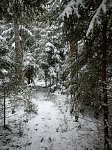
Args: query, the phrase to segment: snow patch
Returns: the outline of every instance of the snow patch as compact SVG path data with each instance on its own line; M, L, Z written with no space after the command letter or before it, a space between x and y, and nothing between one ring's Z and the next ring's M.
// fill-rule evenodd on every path
M80 16L78 10L79 5L81 5L84 9L84 4L83 0L78 0L74 1L76 0L71 0L65 7L65 8L61 14L59 16L60 19L61 17L64 21L64 17L67 16L68 19L70 14L71 15L73 12L74 10L74 12L77 16L79 19Z
M107 0L103 0L102 2L96 11L96 12L93 17L91 21L90 22L89 27L87 31L86 36L88 37L90 33L93 29L94 28L95 20L99 25L99 22L97 22L99 18L98 18L101 11L102 10L105 14L106 12L106 4Z

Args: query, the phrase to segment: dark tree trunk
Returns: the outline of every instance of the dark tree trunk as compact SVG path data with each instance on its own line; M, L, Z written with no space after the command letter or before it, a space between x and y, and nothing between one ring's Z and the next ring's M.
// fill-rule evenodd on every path
M20 17L19 10L20 12L19 7L20 7L19 4L18 0L14 0L14 3L12 3L13 11L13 22L14 26L13 29L14 27L15 41L15 72L17 84L21 83L19 84L21 84L23 77L23 73L22 69L23 65L23 52L21 47L20 38L20 31L19 27L20 23Z
M109 136L108 121L108 103L107 88L107 19L106 14L103 20L102 33L103 42L102 40L102 75L103 91L103 103L104 119L104 150L109 150Z
M45 69L45 85L47 88L48 84L47 86L48 76L48 69ZM51 85L51 78L50 80L50 87Z
M14 26L15 38L15 61L16 65L15 68L15 72L18 77L17 76L18 80L20 80L22 79L22 68L23 56L20 43L20 39L19 34L20 36L19 31L19 20L15 14L14 22Z
M5 91L5 86L4 88L4 130L6 127L6 107L5 98L6 100Z
M75 116L77 121L78 121L78 117L77 113L78 114L77 110L78 102L77 93L78 95L78 72L77 61L78 49L77 45L78 39L77 40L74 36L75 32L75 20L74 15L70 15L69 20L69 28L70 32L69 30L70 34L69 32L70 36L69 34L70 40L69 38L70 50L70 55L69 53L71 68L71 72L70 79L71 77L70 81L71 79L70 83L71 89L70 87L71 101L71 108L70 113L74 113L75 111Z

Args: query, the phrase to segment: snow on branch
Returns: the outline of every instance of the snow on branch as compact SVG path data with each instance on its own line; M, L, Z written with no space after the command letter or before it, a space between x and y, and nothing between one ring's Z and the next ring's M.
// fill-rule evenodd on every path
M106 4L107 0L103 0L102 2L96 11L96 12L92 18L92 20L90 22L86 35L88 38L89 33L93 30L95 21L98 21L99 15L101 11L102 10L105 14L106 12Z
M13 29L12 27L2 32L1 36L5 36L11 33Z
M0 35L0 41L6 41L6 38L5 38Z
M27 34L33 37L33 35L31 31L27 28L26 28L22 25L19 26L19 31L20 29L27 32Z
M64 21L64 16L67 16L68 19L70 14L71 15L73 11L75 11L73 12L77 15L78 19L80 16L78 10L79 5L80 5L84 8L85 7L84 4L83 0L71 0L65 7L65 8L61 14L60 13L59 18L62 18Z

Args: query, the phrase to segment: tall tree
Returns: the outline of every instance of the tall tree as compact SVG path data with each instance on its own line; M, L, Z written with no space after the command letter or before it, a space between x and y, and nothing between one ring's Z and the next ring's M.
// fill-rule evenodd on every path
M111 6L111 2L110 0L90 1L78 1L70 0L72 1L67 1L68 3L65 7L64 11L62 12L60 16L61 16L65 19L66 18L70 19L71 15L72 17L74 11L76 15L76 18L80 18L75 20L77 24L75 29L72 26L75 35L78 31L81 31L80 28L81 27L83 31L82 33L84 33L82 36L79 32L79 35L76 37L79 37L78 41L83 39L83 45L85 42L85 45L88 44L88 46L84 53L87 52L85 56L88 58L82 61L83 65L85 65L85 76L88 68L88 77L95 80L96 85L94 86L98 87L100 84L100 78L102 81L102 89L103 87L102 93L99 91L98 95L101 100L99 102L100 106L103 107L104 117L104 149L107 150L109 149L109 143L108 139L109 135L108 130L109 132L108 121L108 105L107 86L107 71L108 65L107 61L108 51L109 53L107 46L108 48L107 42L108 36L108 22L109 20L107 16ZM87 82L87 87L84 86L83 89L82 95L84 95L86 90L89 86L89 82L91 83L92 87L93 87L93 81L89 80L88 84ZM89 93L91 97L89 98L92 100L93 95L95 96L91 90L92 89L94 89L95 88L91 88L87 93ZM80 17L84 15L88 16L87 17L83 17L83 23L87 23L85 24L80 26L81 20ZM91 68L92 68L96 70L94 70L94 75L90 74ZM72 23L67 25L70 31L73 20ZM98 62L97 66L96 64L96 69L95 68L95 58ZM89 42L94 43L93 47L92 48ZM82 13L80 8L81 4L83 6ZM75 70L71 71L74 73L73 76L76 75ZM75 30L78 26L80 30ZM99 77L95 79L95 74ZM81 88L81 84L85 83L81 81L80 86ZM97 97L94 104L98 101ZM75 49L72 45L71 47L73 50ZM72 40L73 35L69 38ZM83 68L79 66L79 69ZM102 99L101 99L101 95L103 95ZM83 73L81 70L78 71ZM74 64L78 63L76 62L76 60ZM81 79L81 76L78 78ZM100 91L101 90L101 85L100 87ZM98 45L95 44L98 43ZM100 24L101 26L98 25ZM96 46L96 51L95 49ZM91 100L90 103L91 105Z
M1 3L0 4L1 9L1 13L4 13L3 17L8 20L9 20L13 22L14 31L15 35L15 66L15 72L17 84L22 81L23 73L22 69L23 67L23 51L21 46L20 33L20 29L19 31L20 26L24 20L29 18L30 20L32 19L36 19L31 17L31 13L35 14L33 13L39 14L40 11L41 13L43 9L42 8L42 4L45 4L46 0L41 0L43 1L37 0L39 1L27 0L29 1L24 0L20 1L21 0L6 0L5 2ZM5 4L6 1L6 6ZM24 17L25 16L27 17Z

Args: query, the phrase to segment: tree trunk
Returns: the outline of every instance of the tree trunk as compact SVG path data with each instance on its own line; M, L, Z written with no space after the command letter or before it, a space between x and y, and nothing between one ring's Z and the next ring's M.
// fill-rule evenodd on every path
M15 72L17 84L21 83L23 77L23 73L22 69L23 65L23 52L21 48L20 37L20 32L19 27L20 23L19 19L20 21L20 16L18 15L19 13L19 6L18 1L15 0L13 6L13 19L14 27L15 41Z
M4 88L4 130L6 127L6 101L5 103L6 98L5 91L5 86Z
M70 40L69 38L70 52L69 56L70 58L70 63L71 67L70 78L70 84L71 88L70 86L71 101L71 109L70 113L73 113L75 110L75 114L76 114L77 114L76 110L78 109L76 108L78 103L77 95L78 89L78 83L77 85L78 78L78 74L77 61L78 49L77 42L78 40L74 37L75 31L74 32L75 28L75 20L74 15L70 15L69 20L69 34ZM76 117L77 119L77 116L75 115Z
M104 150L109 150L109 136L108 121L108 103L107 88L107 34L106 36L107 32L107 19L106 14L103 20L102 33L103 42L102 40L102 75L103 91L103 103L104 119Z

